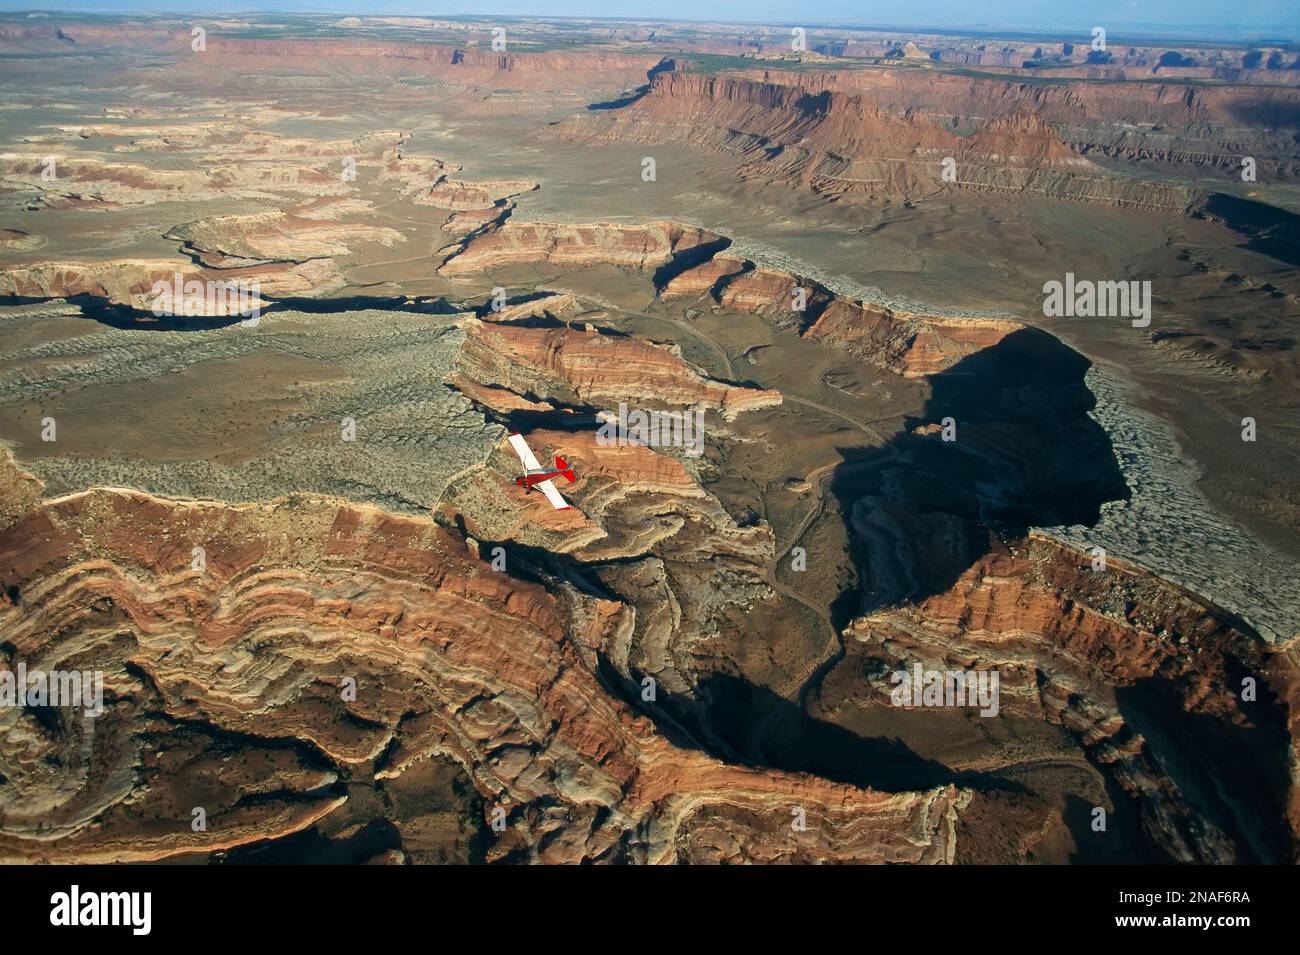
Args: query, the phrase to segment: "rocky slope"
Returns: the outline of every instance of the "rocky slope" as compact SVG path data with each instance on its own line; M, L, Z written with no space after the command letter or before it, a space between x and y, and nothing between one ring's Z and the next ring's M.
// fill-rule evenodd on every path
M468 319L463 324L467 334L460 365L470 378L484 384L502 385L518 393L557 399L564 403L588 406L626 401L708 408L730 419L745 411L780 404L780 392L721 383L699 375L683 361L677 348L628 337L617 337L561 325L557 326L492 323Z
M299 216L282 210L248 215L218 216L179 225L168 231L164 237L180 241L184 251L207 267L225 269L277 263L300 263L315 259L327 259L349 255L357 242L375 242L389 248L406 237L395 229L360 223L345 223L324 219L317 215Z
M648 71L662 59L656 54L623 54L598 51L554 51L517 54L468 49L439 44L368 42L344 39L336 40L253 39L216 37L209 40L209 57L200 61L201 65L230 68L241 64L259 66L276 59L309 71L335 71L341 62L360 70L372 69L381 72L415 72L462 85L501 89L584 90L623 90L644 83Z
M1192 199L1191 191L1109 175L1069 149L1039 115L1023 104L985 122L973 135L964 137L939 127L918 114L895 115L861 93L805 87L796 74L768 74L766 83L738 76L663 72L655 74L645 94L618 108L575 117L547 130L544 135L581 142L683 143L734 156L742 178L792 183L828 196L875 195L925 195L949 186L1002 193L1032 194L1138 207L1182 211ZM945 164L951 171L944 180Z
M550 223L510 221L489 223L449 250L440 271L454 277L525 265L578 266L606 264L637 271L653 270L653 280L661 297L668 300L691 297L711 299L726 308L759 313L810 338L822 340L906 377L919 377L940 371L1024 326L1014 321L921 314L846 299L816 281L727 252L731 239L680 222L658 221L635 225ZM602 346L584 359L594 371L606 360L608 339L588 336L585 340ZM580 339L568 330L546 346L554 350L549 360L559 361L562 341L571 350ZM803 289L803 310L795 311L796 291ZM508 334L524 338L529 332L514 329ZM506 351L490 354L503 361ZM481 335L497 334L487 329Z
M158 305L160 315L232 316L267 304L267 297L309 297L331 291L344 284L331 259L309 259L303 262L272 262L247 266L231 265L217 257L222 264L215 268L200 267L179 259L131 259L85 262L48 262L0 268L0 295L24 299L62 299L83 300L89 306L122 305L141 313L151 313ZM234 299L217 288L233 283L242 284L248 291L244 298ZM179 276L180 289L192 282L203 283L199 291L175 294ZM161 282L169 290L160 296L154 286Z
M922 377L945 370L972 353L991 346L1025 326L1008 319L953 317L912 312L849 299L810 279L722 252L703 262L683 269L663 284L660 293L666 300L692 296L710 299L727 308L760 313L810 339L822 341L905 377ZM803 294L803 311L794 310L800 289Z
M106 711L92 721L62 710L51 724L23 710L6 709L0 757L7 783L0 795L0 853L9 861L142 861L209 853L323 824L370 791L387 791L430 760L450 759L473 784L472 826L483 831L486 859L541 862L952 861L954 825L969 796L952 786L914 793L878 793L809 777L733 766L675 744L606 691L598 676L598 650L632 618L625 605L491 571L473 543L430 522L330 500L298 498L249 507L169 501L129 491L98 490L41 504L8 518L0 542L6 596L0 602L7 660L104 669ZM5 458L4 485L28 487ZM193 547L205 548L202 570L192 560ZM201 807L204 828L191 824Z
M1160 163L1173 168L1219 170L1235 176L1243 154L1256 157L1263 177L1289 179L1300 174L1292 138L1300 128L1300 89L1250 85L1249 81L1230 84L1191 84L1089 80L1052 84L908 69L873 69L833 72L779 73L756 70L742 74L757 82L797 83L812 94L829 90L861 94L896 115L922 116L938 127L967 135L1029 106L1078 155Z
M169 202L191 203L219 199L274 199L303 201L303 197L341 197L355 192L356 169L376 168L381 178L396 181L409 191L426 190L456 167L431 157L403 156L401 145L409 137L399 130L381 130L348 140L316 140L288 137L197 117L180 131L166 123L134 126L86 127L72 131L74 142L29 142L25 150L0 153L0 192L28 211L65 208L111 210ZM123 161L118 152L165 152L171 161L165 164ZM241 117L251 125L273 121L271 116L250 109ZM87 142L98 149L86 150Z
M445 275L458 276L519 264L585 265L606 264L642 271L663 265L682 253L720 242L720 237L702 229L671 221L656 221L638 225L546 223L509 220L498 228L486 230L452 252L439 270Z
M0 192L19 195L22 206L31 211L48 208L109 209L174 200L200 201L219 197L222 188L202 171L157 169L141 164L120 162L96 156L54 156L53 166L48 163L49 153L0 153Z
M878 700L889 700L884 672L915 667L944 670L975 665L999 672L1003 714L1062 724L1076 738L1088 758L1113 778L1137 807L1146 836L1172 861L1207 863L1292 861L1300 812L1291 777L1298 760L1293 736L1300 694L1293 652L1275 651L1241 631L1225 613L1149 574L1111 558L1103 571L1093 570L1091 556L1045 538L1033 536L997 548L975 562L947 589L910 604L881 608L855 620L845 632L846 657L827 678L821 701L830 708L841 694L861 694L866 683ZM1246 678L1254 681L1258 694L1244 699Z

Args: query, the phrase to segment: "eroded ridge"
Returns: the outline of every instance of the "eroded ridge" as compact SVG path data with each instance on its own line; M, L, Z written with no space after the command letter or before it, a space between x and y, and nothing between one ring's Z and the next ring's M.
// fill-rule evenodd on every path
M101 667L107 672L106 713L91 723L65 713L51 726L18 709L4 712L4 856L11 861L142 861L215 851L303 829L342 809L360 785L382 790L427 759L448 758L464 769L485 807L503 807L507 824L488 849L488 858L540 861L776 861L945 862L954 857L954 825L968 796L952 785L913 793L879 793L805 776L733 766L672 743L605 690L596 676L598 648L632 621L633 611L619 603L493 573L477 558L476 545L428 521L326 499L299 497L253 506L171 501L136 492L102 489L41 503L13 519L0 535L0 559L12 588L0 611L9 655L53 665ZM208 831L191 830L191 807L205 808ZM32 488L6 461L6 485ZM795 808L810 819L805 830L790 826ZM204 570L195 570L191 550L204 548ZM342 700L347 679L355 680L355 701Z

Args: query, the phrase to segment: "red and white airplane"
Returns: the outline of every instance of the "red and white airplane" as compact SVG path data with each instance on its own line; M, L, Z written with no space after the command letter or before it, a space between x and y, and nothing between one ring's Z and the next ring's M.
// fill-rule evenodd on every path
M541 491L554 508L561 510L571 507L560 494L553 483L554 478L564 476L570 483L575 480L573 470L561 456L555 456L555 468L543 468L521 434L513 433L509 435L509 443L520 459L525 469L525 473L515 479L515 483L527 491L535 489Z

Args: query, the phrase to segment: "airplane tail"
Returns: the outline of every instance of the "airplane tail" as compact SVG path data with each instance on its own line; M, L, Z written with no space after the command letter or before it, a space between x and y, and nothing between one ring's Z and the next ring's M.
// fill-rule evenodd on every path
M561 456L556 456L555 461L555 467L570 483L576 479L574 473L566 461Z

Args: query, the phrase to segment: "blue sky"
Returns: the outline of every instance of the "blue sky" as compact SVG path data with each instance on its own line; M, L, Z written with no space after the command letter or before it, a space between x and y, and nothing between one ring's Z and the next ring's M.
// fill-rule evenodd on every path
M1006 30L1087 31L1095 25L1117 28L1161 29L1167 33L1229 39L1262 31L1287 36L1300 35L1300 0L908 0L904 3L873 0L609 0L450 0L446 3L423 0L58 0L43 6L36 0L0 0L0 10L69 10L108 13L153 11L212 14L220 12L316 12L368 14L593 16L806 24L827 23Z

